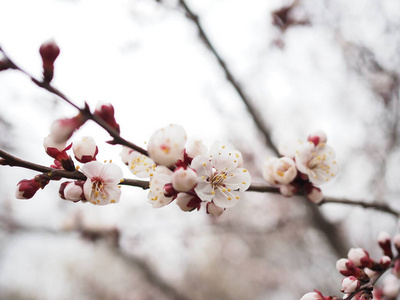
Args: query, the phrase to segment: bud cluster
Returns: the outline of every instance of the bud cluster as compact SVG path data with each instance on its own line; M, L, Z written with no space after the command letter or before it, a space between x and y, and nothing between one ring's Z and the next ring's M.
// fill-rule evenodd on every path
M384 253L378 261L373 260L365 249L359 248L354 248L350 249L346 258L342 258L337 261L336 266L337 270L346 277L342 280L342 284L341 292L345 294L344 299L356 299L360 300L364 299L389 300L396 299L400 294L400 286L399 282L400 276L400 234L394 235L393 240L387 232L381 232L378 237L378 244ZM324 297L316 292L314 293L309 293L302 297L301 300L316 299L334 299L334 297ZM386 276L383 282L383 288L377 288L373 286L378 279L390 268L392 268L392 274ZM397 252L396 257L393 252L392 243ZM315 295L315 298L310 297Z
M319 186L331 180L336 174L338 170L338 166L335 160L335 152L330 146L326 145L327 138L325 133L319 131L310 135L306 142L301 141L280 147L279 151L282 157L268 157L263 165L263 178L272 186L279 187L281 194L285 196L291 196L298 193L304 193L311 202L318 203L323 200L323 195Z

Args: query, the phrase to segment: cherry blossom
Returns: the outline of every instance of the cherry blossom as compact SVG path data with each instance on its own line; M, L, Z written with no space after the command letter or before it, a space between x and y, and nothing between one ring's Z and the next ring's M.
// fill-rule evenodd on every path
M125 162L128 166L130 171L136 176L140 178L148 178L152 177L155 171L156 167L156 165L154 161L150 158L136 151L132 150L131 151L127 156L126 153L121 153L121 155L126 155L123 158Z
M213 201L219 208L227 208L232 207L237 204L243 193L250 185L251 181L251 177L249 173L246 169L240 167L242 163L241 154L236 150L217 142L211 147L209 156L199 155L192 160L191 167L198 173L198 183L194 190L201 200L209 202Z
M197 174L193 169L180 167L174 171L172 178L172 184L174 189L179 192L187 192L193 189L197 183Z
M321 143L316 146L311 142L307 142L302 144L296 152L296 165L299 171L307 175L311 183L316 185L320 185L325 183L331 180L336 174L338 170L338 166L335 160L335 153L333 149L329 146L323 143Z
M84 193L86 199L93 204L102 205L119 202L121 192L118 185L121 181L123 175L120 167L113 163L106 163L104 164L97 161L94 161L87 163L81 167L82 173L88 177L83 187Z
M149 186L150 186L150 190L148 195L148 199L154 208L159 208L164 206L168 204L173 200L173 196L169 196L166 192L165 187L166 184L171 184L172 176L173 172L164 166L157 166L155 170L154 174L151 178Z
M179 160L183 158L183 154L187 138L186 133L182 126L174 124L168 126L160 129L153 133L148 143L148 152L150 157L158 164L163 165L168 167L171 166Z

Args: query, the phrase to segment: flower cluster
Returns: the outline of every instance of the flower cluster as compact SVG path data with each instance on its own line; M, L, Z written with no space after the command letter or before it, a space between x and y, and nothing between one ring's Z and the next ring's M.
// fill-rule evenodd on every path
M79 180L63 182L60 186L59 193L61 198L75 202L82 201L98 205L104 205L118 202L121 194L121 192L118 185L122 179L122 170L117 165L110 162L104 164L97 161L98 148L93 138L88 136L82 138L67 146L67 142L71 138L72 134L84 124L87 118L79 114L72 118L67 118L56 120L51 127L51 133L44 140L44 146L46 153L54 159L54 163L51 167L58 170L75 171L75 162L67 152L72 149L75 159L84 165L79 170L87 177L86 181ZM17 186L16 197L20 199L28 199L33 197L39 188L43 188L48 184L50 180L59 180L60 178L51 178L45 174L38 175L33 179L20 181ZM104 117L105 121L115 127L117 124L114 118L114 108L110 105L103 104L98 110L97 108L95 113Z
M348 253L347 258L342 258L337 261L336 266L337 270L346 277L342 280L342 284L341 292L345 294L344 299L353 299L364 300L368 299L385 300L397 299L400 294L400 234L394 235L393 240L387 232L381 232L378 238L378 244L383 252L383 256L377 261L371 259L368 252L361 248L352 248ZM301 300L321 299L319 300L340 299L336 297L324 297L321 292L317 291L304 295ZM382 288L378 288L374 287L375 282L390 268L392 268L392 274L388 274L384 279ZM392 242L398 254L395 256L392 250Z
M251 179L249 172L242 167L243 161L241 153L232 147L216 141L209 150L201 141L193 141L186 146L187 137L184 129L178 125L172 124L164 128L157 130L151 137L148 143L148 149L149 157L127 148L122 151L121 156L123 161L135 175L141 178L150 177L150 189L148 197L150 203L156 208L165 206L175 200L179 207L184 211L192 211L200 208L203 202L208 214L218 216L222 214L226 208L236 205L250 185Z
M281 194L285 196L291 196L298 193L303 192L309 200L315 203L321 202L323 198L323 194L318 186L330 181L337 174L338 168L335 158L335 153L333 149L326 144L327 140L325 133L318 131L308 137L308 141L301 141L280 147L279 151L282 157L268 157L263 165L263 178L272 186L279 187Z

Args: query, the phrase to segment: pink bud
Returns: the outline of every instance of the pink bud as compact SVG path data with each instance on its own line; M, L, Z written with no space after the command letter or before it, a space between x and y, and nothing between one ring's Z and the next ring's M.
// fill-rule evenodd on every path
M393 253L391 247L391 237L389 233L382 231L378 236L378 243L381 248L386 256L393 257Z
M367 251L361 248L351 248L349 252L348 253L348 259L353 262L355 266L360 267L371 267L372 263L372 260L371 260Z
M337 269L342 275L347 276L354 275L357 269L353 262L348 259L342 258L337 261L336 266Z
M391 258L388 256L383 256L380 261L381 266L384 268L388 268L391 263Z
M65 182L61 184L59 191L60 196L62 199L69 200L75 202L77 202L85 199L84 194L83 188L84 182L82 181L68 181L70 182Z
M342 281L342 290L340 290L344 293L352 293L357 290L358 290L361 284L360 285L360 281L358 281L356 277L352 276L348 276L350 277L345 277Z
M59 119L55 121L54 121L51 127L51 131L50 135L54 143L59 144L61 144L67 142L74 132L74 131L78 129L86 122L87 118L79 114L73 118L69 118Z
M73 150L75 157L78 161L82 163L86 163L91 161L96 160L96 156L98 152L98 148L93 138L89 136L85 137L83 137L79 140L75 142L73 146Z
M208 214L209 214L217 217L221 215L225 210L225 208L222 208L217 206L212 202L208 202L206 206L207 215Z
M54 63L60 52L60 48L57 45L54 40L49 40L41 45L39 51L42 58L43 64L43 72L44 80L48 82L52 81L54 70Z
M198 177L196 171L190 168L185 169L181 167L174 171L172 178L172 184L175 190L179 192L187 192L191 190L197 185L197 181Z
M34 179L30 179L30 180L25 179L20 181L17 185L17 187L15 195L17 199L29 199L33 197L38 190L39 190L40 186Z
M118 132L120 132L120 127L116 120L114 116L114 108L112 104L99 102L96 107L94 114L95 115L96 115L102 119L109 125L113 128Z
M304 295L300 300L325 300L325 298L320 291L316 290L313 291L315 292L311 292Z
M306 190L307 199L312 202L316 204L320 203L322 201L324 197L322 192L320 188L316 187L311 185L311 189Z
M313 133L308 136L308 141L312 142L316 146L317 146L321 143L325 144L327 142L327 138L326 133L320 130Z
M201 200L197 197L189 194L183 193L179 193L176 199L176 202L182 211L189 212L187 211L192 211L197 208L198 210L200 207Z

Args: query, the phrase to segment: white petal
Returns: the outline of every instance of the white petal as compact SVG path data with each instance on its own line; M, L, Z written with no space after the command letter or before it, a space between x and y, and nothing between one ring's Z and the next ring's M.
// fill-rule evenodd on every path
M242 195L242 193L236 191L224 192L223 192L219 189L215 191L215 198L214 196L213 201L218 207L225 208L229 208L235 206L239 201Z
M80 169L84 175L85 175L89 178L98 177L101 173L103 169L104 164L97 161L93 161L83 165Z
M213 194L213 190L211 185L210 183L205 181L206 180L199 179L198 183L194 190L198 196L202 201L206 201L210 202L214 198L215 194Z
M107 184L118 184L122 178L123 177L123 173L120 167L117 165L113 163L106 163L103 168L102 173L98 176L101 177L103 182Z
M227 178L224 180L224 184L229 188L233 190L239 189L240 191L244 191L248 189L251 183L251 177L249 173L246 169L242 168L238 168L228 172L227 174Z

